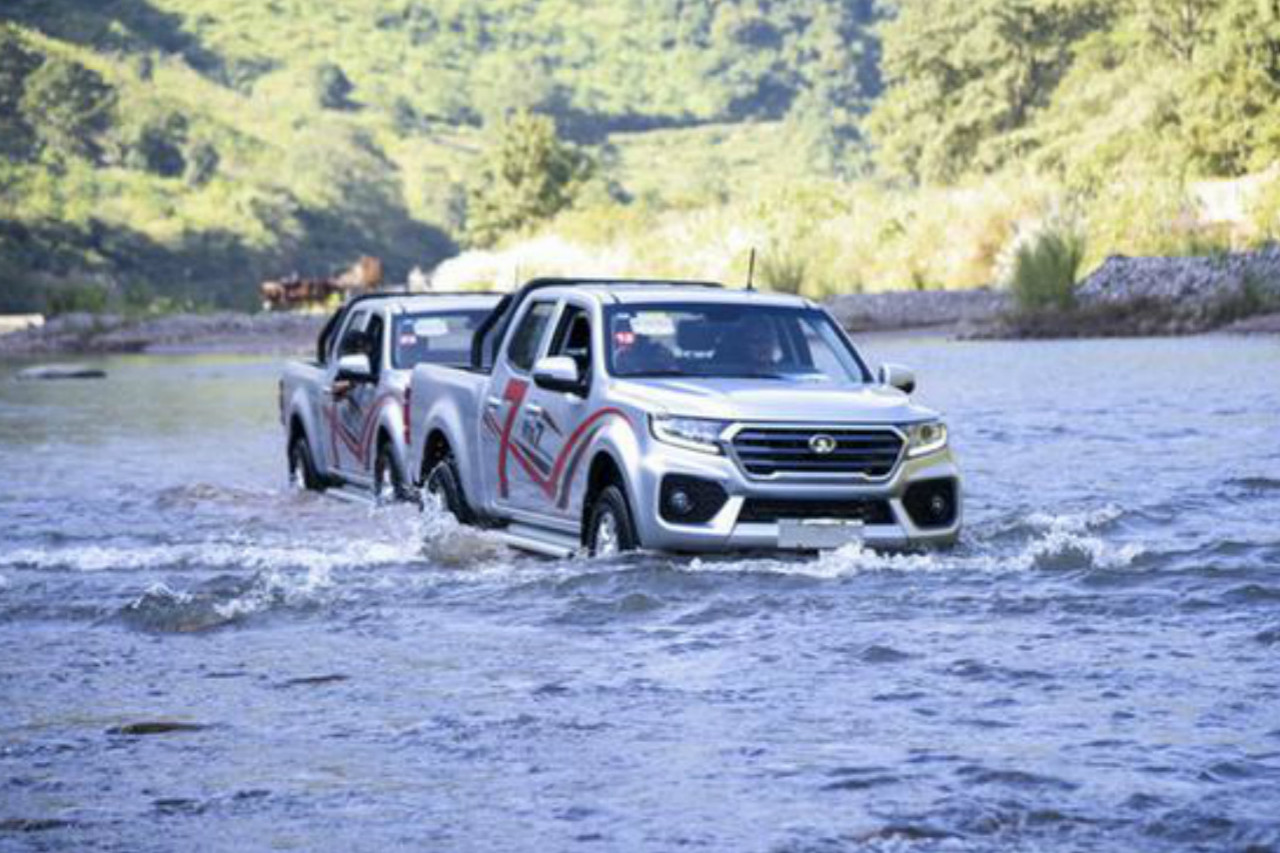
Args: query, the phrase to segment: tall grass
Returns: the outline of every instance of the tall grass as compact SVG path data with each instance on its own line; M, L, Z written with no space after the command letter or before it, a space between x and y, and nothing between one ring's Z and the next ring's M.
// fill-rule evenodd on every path
M759 271L761 283L771 290L776 292L797 295L804 291L808 267L808 262L803 255L789 250L774 250L763 253L759 261Z
M1015 247L1009 285L1018 309L1025 312L1052 310L1069 310L1074 307L1076 286L1085 255L1086 241L1081 232L1069 226L1059 224L1043 227Z

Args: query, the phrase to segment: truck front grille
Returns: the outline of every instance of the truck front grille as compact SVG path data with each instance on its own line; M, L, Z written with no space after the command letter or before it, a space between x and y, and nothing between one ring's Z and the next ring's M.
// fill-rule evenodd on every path
M796 475L834 478L849 477L871 480L885 479L892 474L902 453L904 439L898 432L889 428L848 428L746 426L733 436L732 447L739 464L747 475L759 478Z

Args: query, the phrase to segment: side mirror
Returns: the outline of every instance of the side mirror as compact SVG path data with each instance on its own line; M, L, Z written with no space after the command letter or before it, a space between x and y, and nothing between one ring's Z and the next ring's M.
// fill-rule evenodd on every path
M579 393L583 391L583 384L577 363L573 358L566 356L550 356L539 360L533 367L533 382L540 388L558 392Z
M909 395L913 393L916 387L916 381L914 373L911 369L901 365L893 364L883 364L879 372L879 380L881 384L895 388Z
M337 379L349 381L368 381L372 379L372 370L369 357L363 354L347 354L339 358L337 368Z

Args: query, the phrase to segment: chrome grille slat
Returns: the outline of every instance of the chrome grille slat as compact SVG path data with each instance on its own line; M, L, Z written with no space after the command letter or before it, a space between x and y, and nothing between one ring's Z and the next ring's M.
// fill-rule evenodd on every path
M734 457L746 474L754 478L772 478L792 475L804 477L853 478L872 481L885 479L892 475L903 453L904 437L897 431L888 427L870 427L862 428L810 426L785 426L772 427L752 425L740 427L733 435L731 445ZM835 440L831 453L819 454L810 449L809 442L815 435L823 435Z

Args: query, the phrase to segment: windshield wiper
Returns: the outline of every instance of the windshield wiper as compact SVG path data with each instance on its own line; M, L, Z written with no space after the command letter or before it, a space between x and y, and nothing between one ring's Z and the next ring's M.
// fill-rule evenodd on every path
M690 378L697 378L699 374L690 373L686 371L678 370L652 370L632 373L619 374L619 378L665 378L669 377Z
M673 377L693 379L706 379L739 378L773 380L789 380L807 376L816 376L821 374L813 373L790 373L734 371L726 372L704 373L676 370L656 370L636 373L621 374L619 378L664 378Z

